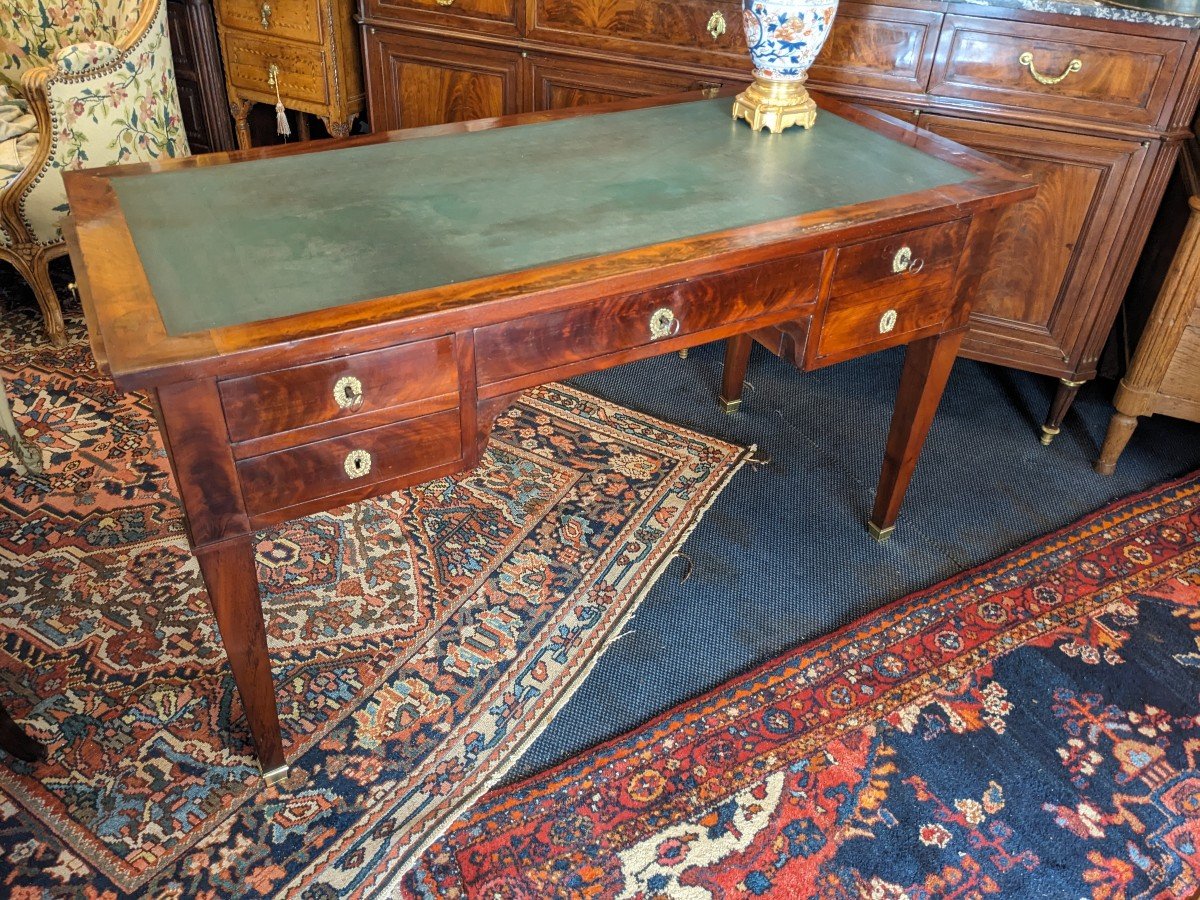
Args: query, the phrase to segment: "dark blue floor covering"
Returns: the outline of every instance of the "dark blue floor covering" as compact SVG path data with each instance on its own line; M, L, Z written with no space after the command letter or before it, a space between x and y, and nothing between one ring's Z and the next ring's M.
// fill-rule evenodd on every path
M509 781L553 765L814 637L830 631L886 603L995 557L1124 496L1200 467L1200 426L1164 417L1143 419L1112 478L1101 477L1091 470L1111 414L1111 380L1084 386L1060 434L1049 448L1037 442L1038 428L1056 384L1053 379L960 359L956 364L892 539L880 546L863 528L871 507L903 354L899 349L803 375L756 345L741 413L726 417L715 404L724 344L696 348L685 361L672 354L573 380L574 385L593 394L736 443L757 445L771 464L745 467L724 490L682 549L693 563L689 578L684 560L673 562L587 679L507 777Z

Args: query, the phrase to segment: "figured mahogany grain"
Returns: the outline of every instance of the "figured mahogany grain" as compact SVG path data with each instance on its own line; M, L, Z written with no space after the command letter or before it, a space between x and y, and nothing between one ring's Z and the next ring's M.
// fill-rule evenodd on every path
M386 349L350 355L271 372L221 381L219 387L231 440L238 442L329 421L349 418L458 391L452 337L445 336ZM356 378L361 385L361 404L348 407L339 404L333 393L340 378Z
M237 461L237 466L248 512L257 515L324 497L331 497L460 459L463 452L459 410L454 409ZM345 463L349 454L359 450L366 451L371 457L370 472L356 479L346 472Z

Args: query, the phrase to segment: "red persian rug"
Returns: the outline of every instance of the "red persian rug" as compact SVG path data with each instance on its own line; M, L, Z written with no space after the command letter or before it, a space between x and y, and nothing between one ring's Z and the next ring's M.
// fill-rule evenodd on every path
M1200 887L1200 474L1128 500L974 571L891 605L826 638L813 642L549 773L488 795L427 851L399 886L406 896L428 898L672 898L799 898L1162 897L1195 898Z
M77 321L68 348L50 348L34 321L14 315L0 325L0 363L21 427L46 458L44 474L28 475L0 456L0 700L50 752L44 764L0 762L0 897L332 897L371 892L503 772L573 690L744 457L743 450L556 385L533 391L500 418L484 462L473 471L260 533L258 563L287 753L292 767L285 783L265 789L251 753L249 734L183 527L160 438L144 398L119 395L95 373Z

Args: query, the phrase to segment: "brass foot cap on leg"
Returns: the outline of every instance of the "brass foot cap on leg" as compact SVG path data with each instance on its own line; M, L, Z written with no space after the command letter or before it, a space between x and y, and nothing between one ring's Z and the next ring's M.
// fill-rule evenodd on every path
M741 398L734 400L729 400L723 397L719 398L719 400L722 410L727 414L731 415L738 411L742 402Z
M680 350L679 349L678 354L680 359L687 359L689 352L689 348L684 348Z
M1042 424L1041 429L1042 433L1040 437L1040 442L1045 446L1049 446L1055 436L1059 434L1060 428L1056 426L1051 426Z
M878 527L874 522L868 522L867 527L870 534L877 542L882 543L886 541L892 534L896 528L895 524L882 528Z
M285 764L270 770L262 773L264 783L268 786L274 785L284 780L289 770L289 766Z

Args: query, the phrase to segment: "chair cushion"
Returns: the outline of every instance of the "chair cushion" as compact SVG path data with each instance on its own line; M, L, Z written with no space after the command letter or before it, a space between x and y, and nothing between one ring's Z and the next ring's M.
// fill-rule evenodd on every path
M101 67L118 58L120 53L117 47L104 41L87 41L64 47L57 51L54 58L59 70L65 73L77 74Z
M7 86L0 84L0 192L23 170L33 156L37 146L36 118L29 112L25 101L13 96Z

